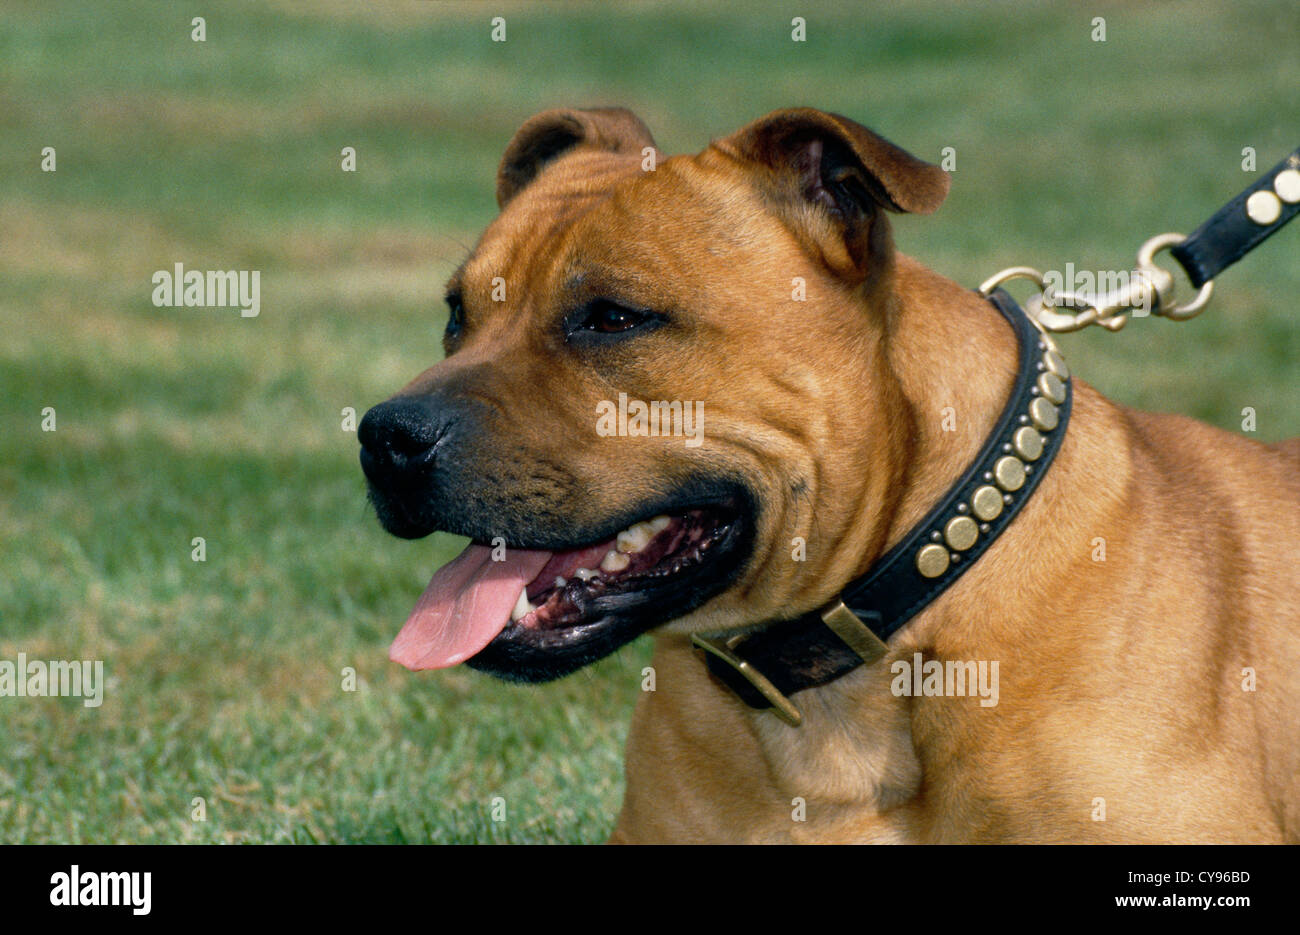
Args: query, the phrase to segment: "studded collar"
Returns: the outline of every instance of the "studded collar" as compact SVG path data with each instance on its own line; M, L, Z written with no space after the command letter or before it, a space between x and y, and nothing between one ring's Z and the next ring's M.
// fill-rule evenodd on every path
M803 717L788 695L828 683L865 664L875 663L887 653L887 639L946 590L1002 533L1032 494L1062 444L1071 411L1072 395L1068 369L1053 342L1003 290L997 289L987 298L1015 330L1019 346L1019 369L1011 396L976 459L926 516L864 575L849 582L836 600L821 610L738 634L692 636L693 644L704 652L709 671L753 708L771 708L790 725L799 726Z

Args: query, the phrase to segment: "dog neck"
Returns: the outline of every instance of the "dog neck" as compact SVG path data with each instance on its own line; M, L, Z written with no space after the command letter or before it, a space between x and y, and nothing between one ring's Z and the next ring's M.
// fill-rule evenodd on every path
M904 421L911 429L910 447L901 453L901 493L886 524L885 550L904 538L975 459L999 417L1015 382L1020 354L1016 337L1003 318L980 296L899 253L894 264L894 285L886 301L886 356L904 402ZM892 639L890 657L826 685L794 696L805 717L803 726L794 730L763 711L746 715L781 786L842 807L866 803L893 816L878 830L883 840L907 836L908 808L897 808L916 795L923 767L913 746L912 699L891 694L890 659L935 651L934 633L943 614L924 611ZM853 575L865 575L879 555L861 555ZM865 513L854 521L862 527L880 523L881 516ZM849 761L841 756L844 750L858 751Z
M799 796L842 811L854 837L863 837L863 822L876 822L865 835L883 840L906 840L921 812L913 807L931 749L922 752L927 720L952 717L952 708L940 709L932 699L900 696L891 691L893 661L923 657L980 660L1015 659L1022 633L1039 617L1046 594L1068 594L1071 569L1088 560L1086 528L1099 529L1123 509L1121 493L1131 471L1112 420L1089 420L1089 410L1111 405L1077 382L1076 411L1065 446L1018 518L952 589L916 616L890 640L890 655L828 684L793 696L804 715L803 726L793 729L768 712L744 708L717 682L697 686L726 715L680 712L712 747L749 748L767 764L768 795ZM886 305L886 354L912 428L900 494L887 520L886 549L901 540L975 459L1011 393L1017 371L1017 338L997 311L976 294L900 255L895 266L896 284ZM1110 496L1099 496L1067 523L1050 516L1044 503L1061 502L1061 489L1096 477L1099 469L1117 482ZM656 667L691 655L688 646L675 636L660 639ZM676 676L709 682L696 658L687 671L674 664ZM860 556L853 574L865 574L879 552ZM880 525L882 517L864 512L854 522ZM979 716L978 700L967 698L973 711L961 710L961 716ZM1025 581L1022 587L1006 588L1006 581Z
M1075 411L1063 449L1020 515L953 588L919 614L891 639L889 656L829 684L794 695L804 715L804 726L792 729L764 711L745 715L779 785L787 790L803 789L829 803L866 805L868 814L879 816L881 839L908 835L913 812L907 804L916 795L928 761L960 752L923 749L923 738L940 733L929 729L936 719L980 716L977 702L958 707L951 700L898 696L891 691L893 661L904 659L1015 660L1049 604L1068 603L1079 566L1089 564L1090 535L1108 528L1122 512L1133 470L1117 419L1093 419L1089 415L1112 405L1076 380ZM1000 315L980 296L900 255L889 306L886 350L915 430L902 494L888 523L886 549L902 539L976 457L1011 392L1017 370L1017 340ZM1099 476L1109 483L1068 518L1053 516L1047 504L1074 501L1063 493L1073 485L1094 484ZM863 556L856 573L866 573L876 556ZM879 517L863 515L858 522L879 522ZM862 811L850 809L860 823Z
M902 493L887 527L886 548L891 547L910 531L976 457L994 425L1012 389L1018 368L1018 345L1014 334L1000 315L983 298L900 254L895 262L895 286L887 302L887 338L885 346L891 370L900 387L913 437L911 449L904 456ZM876 556L864 556L857 574L865 573ZM879 519L864 514L857 522L872 523Z

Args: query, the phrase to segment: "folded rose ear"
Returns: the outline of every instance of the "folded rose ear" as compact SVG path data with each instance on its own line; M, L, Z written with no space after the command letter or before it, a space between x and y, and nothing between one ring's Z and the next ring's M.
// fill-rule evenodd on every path
M572 150L584 148L641 156L643 149L655 145L649 130L634 114L624 108L600 108L596 109L556 109L539 113L525 122L508 145L498 171L497 200L502 208L523 188L530 183L547 163Z
M785 212L795 225L803 224L810 239L820 241L828 263L842 273L864 275L871 259L889 245L888 227L879 216L880 210L929 214L937 209L947 195L951 179L945 171L917 158L848 118L807 107L775 111L715 144L718 148L755 169L755 179L779 207L797 209ZM837 230L836 244L827 244L826 220ZM818 206L820 219L798 209L806 205Z

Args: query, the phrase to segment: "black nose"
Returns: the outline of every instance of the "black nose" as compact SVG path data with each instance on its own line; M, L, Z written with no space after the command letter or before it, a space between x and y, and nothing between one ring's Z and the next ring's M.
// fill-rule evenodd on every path
M361 461L363 470L370 481L381 482L403 475L430 469L434 461L438 442L444 433L444 421L429 401L416 398L399 398L384 402L370 409L363 418L358 429L358 438L362 446Z

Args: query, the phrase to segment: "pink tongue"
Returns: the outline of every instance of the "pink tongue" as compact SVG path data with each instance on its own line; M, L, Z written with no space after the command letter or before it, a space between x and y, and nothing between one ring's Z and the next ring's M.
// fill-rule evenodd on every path
M533 580L550 559L552 552L508 548L504 561L492 561L490 547L471 544L455 559L436 572L390 649L390 659L414 671L452 666L478 654L508 623L520 590Z

